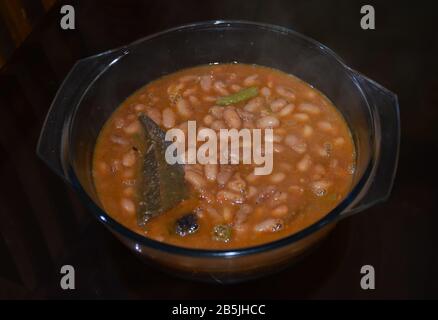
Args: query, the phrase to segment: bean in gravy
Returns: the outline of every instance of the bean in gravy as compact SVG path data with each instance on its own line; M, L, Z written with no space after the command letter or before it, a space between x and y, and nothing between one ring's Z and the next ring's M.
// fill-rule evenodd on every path
M241 64L221 64L200 66L175 72L151 82L126 99L107 121L100 134L94 151L93 170L94 181L101 203L108 214L127 227L147 237L179 246L208 249L223 249L252 246L272 241L294 233L318 221L339 203L350 190L354 171L355 149L347 124L334 105L319 91L295 77L267 67ZM273 172L268 175L254 175L254 164L195 164L185 165L185 180L190 189L191 197L175 208L150 220L144 228L137 225L136 212L139 200L137 193L141 162L141 155L135 147L141 132L141 127L137 117L144 113L164 130L179 128L186 132L188 120L196 121L199 128L224 129L236 129L273 128ZM178 221L183 221L185 226L177 226ZM191 221L196 223L196 227L187 225ZM188 232L174 232L184 229Z

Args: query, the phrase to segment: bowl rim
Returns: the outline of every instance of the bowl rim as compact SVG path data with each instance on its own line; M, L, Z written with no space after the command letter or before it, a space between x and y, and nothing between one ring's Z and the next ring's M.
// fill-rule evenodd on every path
M334 208L316 222L297 232L273 241L248 247L224 249L218 250L184 247L158 241L139 234L126 227L114 219L95 203L83 188L72 167L70 159L67 168L67 175L73 186L78 192L88 209L105 225L110 229L131 240L135 241L134 249L138 252L142 252L141 246L173 254L199 258L225 258L240 257L269 251L281 248L301 240L314 233L331 223L336 222L341 216L345 209L350 207L362 191L375 167L375 159L371 156L362 175L345 198ZM271 24L241 20L209 20L181 25L152 34L125 45L81 59L77 63L83 62L120 51L124 55L129 54L129 49L143 42L178 31L203 28L212 29L219 27L237 27L256 28L299 38L318 48L322 54L327 54L346 69L347 73L355 84L369 108L371 120L370 125L374 127L376 120L367 98L355 77L356 72L346 65L342 59L329 48L315 40L286 27ZM73 114L68 125L68 137L70 138L75 116ZM374 132L370 138L371 148L374 148ZM79 105L91 85L93 81L80 99ZM115 58L111 65L120 59ZM102 71L95 80L106 71Z

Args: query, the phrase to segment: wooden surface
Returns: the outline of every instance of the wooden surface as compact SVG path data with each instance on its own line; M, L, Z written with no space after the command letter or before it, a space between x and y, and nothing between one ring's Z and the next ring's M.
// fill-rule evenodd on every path
M183 1L169 0L161 1L107 0L103 1L69 1L76 9L76 30L62 31L59 26L59 4L37 26L0 72L0 256L0 298L7 298L252 298L358 298L438 298L438 258L436 246L438 242L438 204L437 147L438 99L436 10L427 4L403 4L398 1L376 2L376 31L363 31L359 25L361 1ZM340 55L348 64L399 95L402 125L402 140L399 168L392 196L388 201L342 221L324 243L302 262L278 274L252 282L230 286L208 285L177 279L150 268L139 261L85 210L75 193L49 170L35 155L35 146L42 123L58 87L76 60L127 43L154 32L185 23L221 18L253 20L286 26L324 43ZM76 290L65 292L59 288L59 271L62 264L72 264L76 269ZM376 272L376 291L363 291L360 287L360 267L365 264L374 265Z
M40 21L48 10L55 4L56 0L0 0L0 68L13 53L16 48L21 44L31 31L34 26Z

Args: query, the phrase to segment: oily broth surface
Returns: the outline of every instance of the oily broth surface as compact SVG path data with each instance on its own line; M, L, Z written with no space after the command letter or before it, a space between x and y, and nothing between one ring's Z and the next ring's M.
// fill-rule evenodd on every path
M209 249L222 249L251 246L272 241L294 233L318 221L339 203L351 189L354 166L354 145L347 125L335 106L323 95L303 81L277 70L259 66L239 64L224 64L195 67L167 75L148 84L126 99L114 112L101 131L95 148L93 164L93 175L99 198L106 212L122 224L138 233L157 240L185 247ZM257 86L264 105L254 112L254 122L241 120L240 128L256 126L261 118L271 115L279 120L279 125L273 129L278 142L274 143L274 162L272 175L253 177L253 165L233 165L225 167L233 172L224 187L206 178L203 166L195 165L186 165L186 172L204 180L204 188L189 183L193 197L176 208L150 220L145 229L138 226L135 212L137 199L136 193L137 179L141 166L141 156L132 151L136 131L140 128L136 124L139 113L145 113L163 127L163 115L173 111L176 127L188 120L195 120L198 127L214 127L210 120L222 122L223 128L230 128L223 118L212 116L216 98L233 93L250 86ZM194 206L203 208L197 211L199 227L196 233L182 237L172 232L175 221ZM235 225L242 204L248 205L251 210L239 227L233 228L231 241L226 242L212 240L213 226L220 224ZM236 179L245 183L243 204L236 203L220 196L220 191L229 190L227 184ZM282 229L273 232L269 229L260 232L262 224L281 220ZM245 111L250 100L234 104L234 110ZM177 107L179 99L183 99L190 110L189 114ZM205 80L206 76L211 79L210 89L206 90ZM267 187L271 187L266 198L260 197ZM286 106L293 111L288 114L282 111ZM281 101L274 107L274 101ZM288 93L293 92L294 98Z

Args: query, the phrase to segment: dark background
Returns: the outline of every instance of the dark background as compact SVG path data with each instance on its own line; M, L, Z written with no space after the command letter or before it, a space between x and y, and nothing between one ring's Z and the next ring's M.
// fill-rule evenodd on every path
M0 72L0 298L298 298L356 298L360 299L405 298L438 298L438 200L437 159L435 155L438 144L438 84L437 63L438 51L437 10L426 2L372 1L181 1L172 0L144 1L123 0L86 1L68 1L76 10L76 31L63 31L59 26L61 0L40 22ZM281 273L248 283L230 286L202 284L174 278L144 265L84 209L74 192L50 171L34 154L37 138L50 104L61 82L76 60L135 40L160 30L185 23L211 19L241 19L265 22L286 26L321 42L336 52L351 66L399 95L402 126L400 162L392 196L388 201L342 221L325 242L305 260ZM64 264L72 264L76 270L76 290L64 292L59 288L60 268ZM374 265L376 272L376 291L360 290L360 267L365 264ZM372 3L376 11L376 30L363 31L360 27L360 6Z

